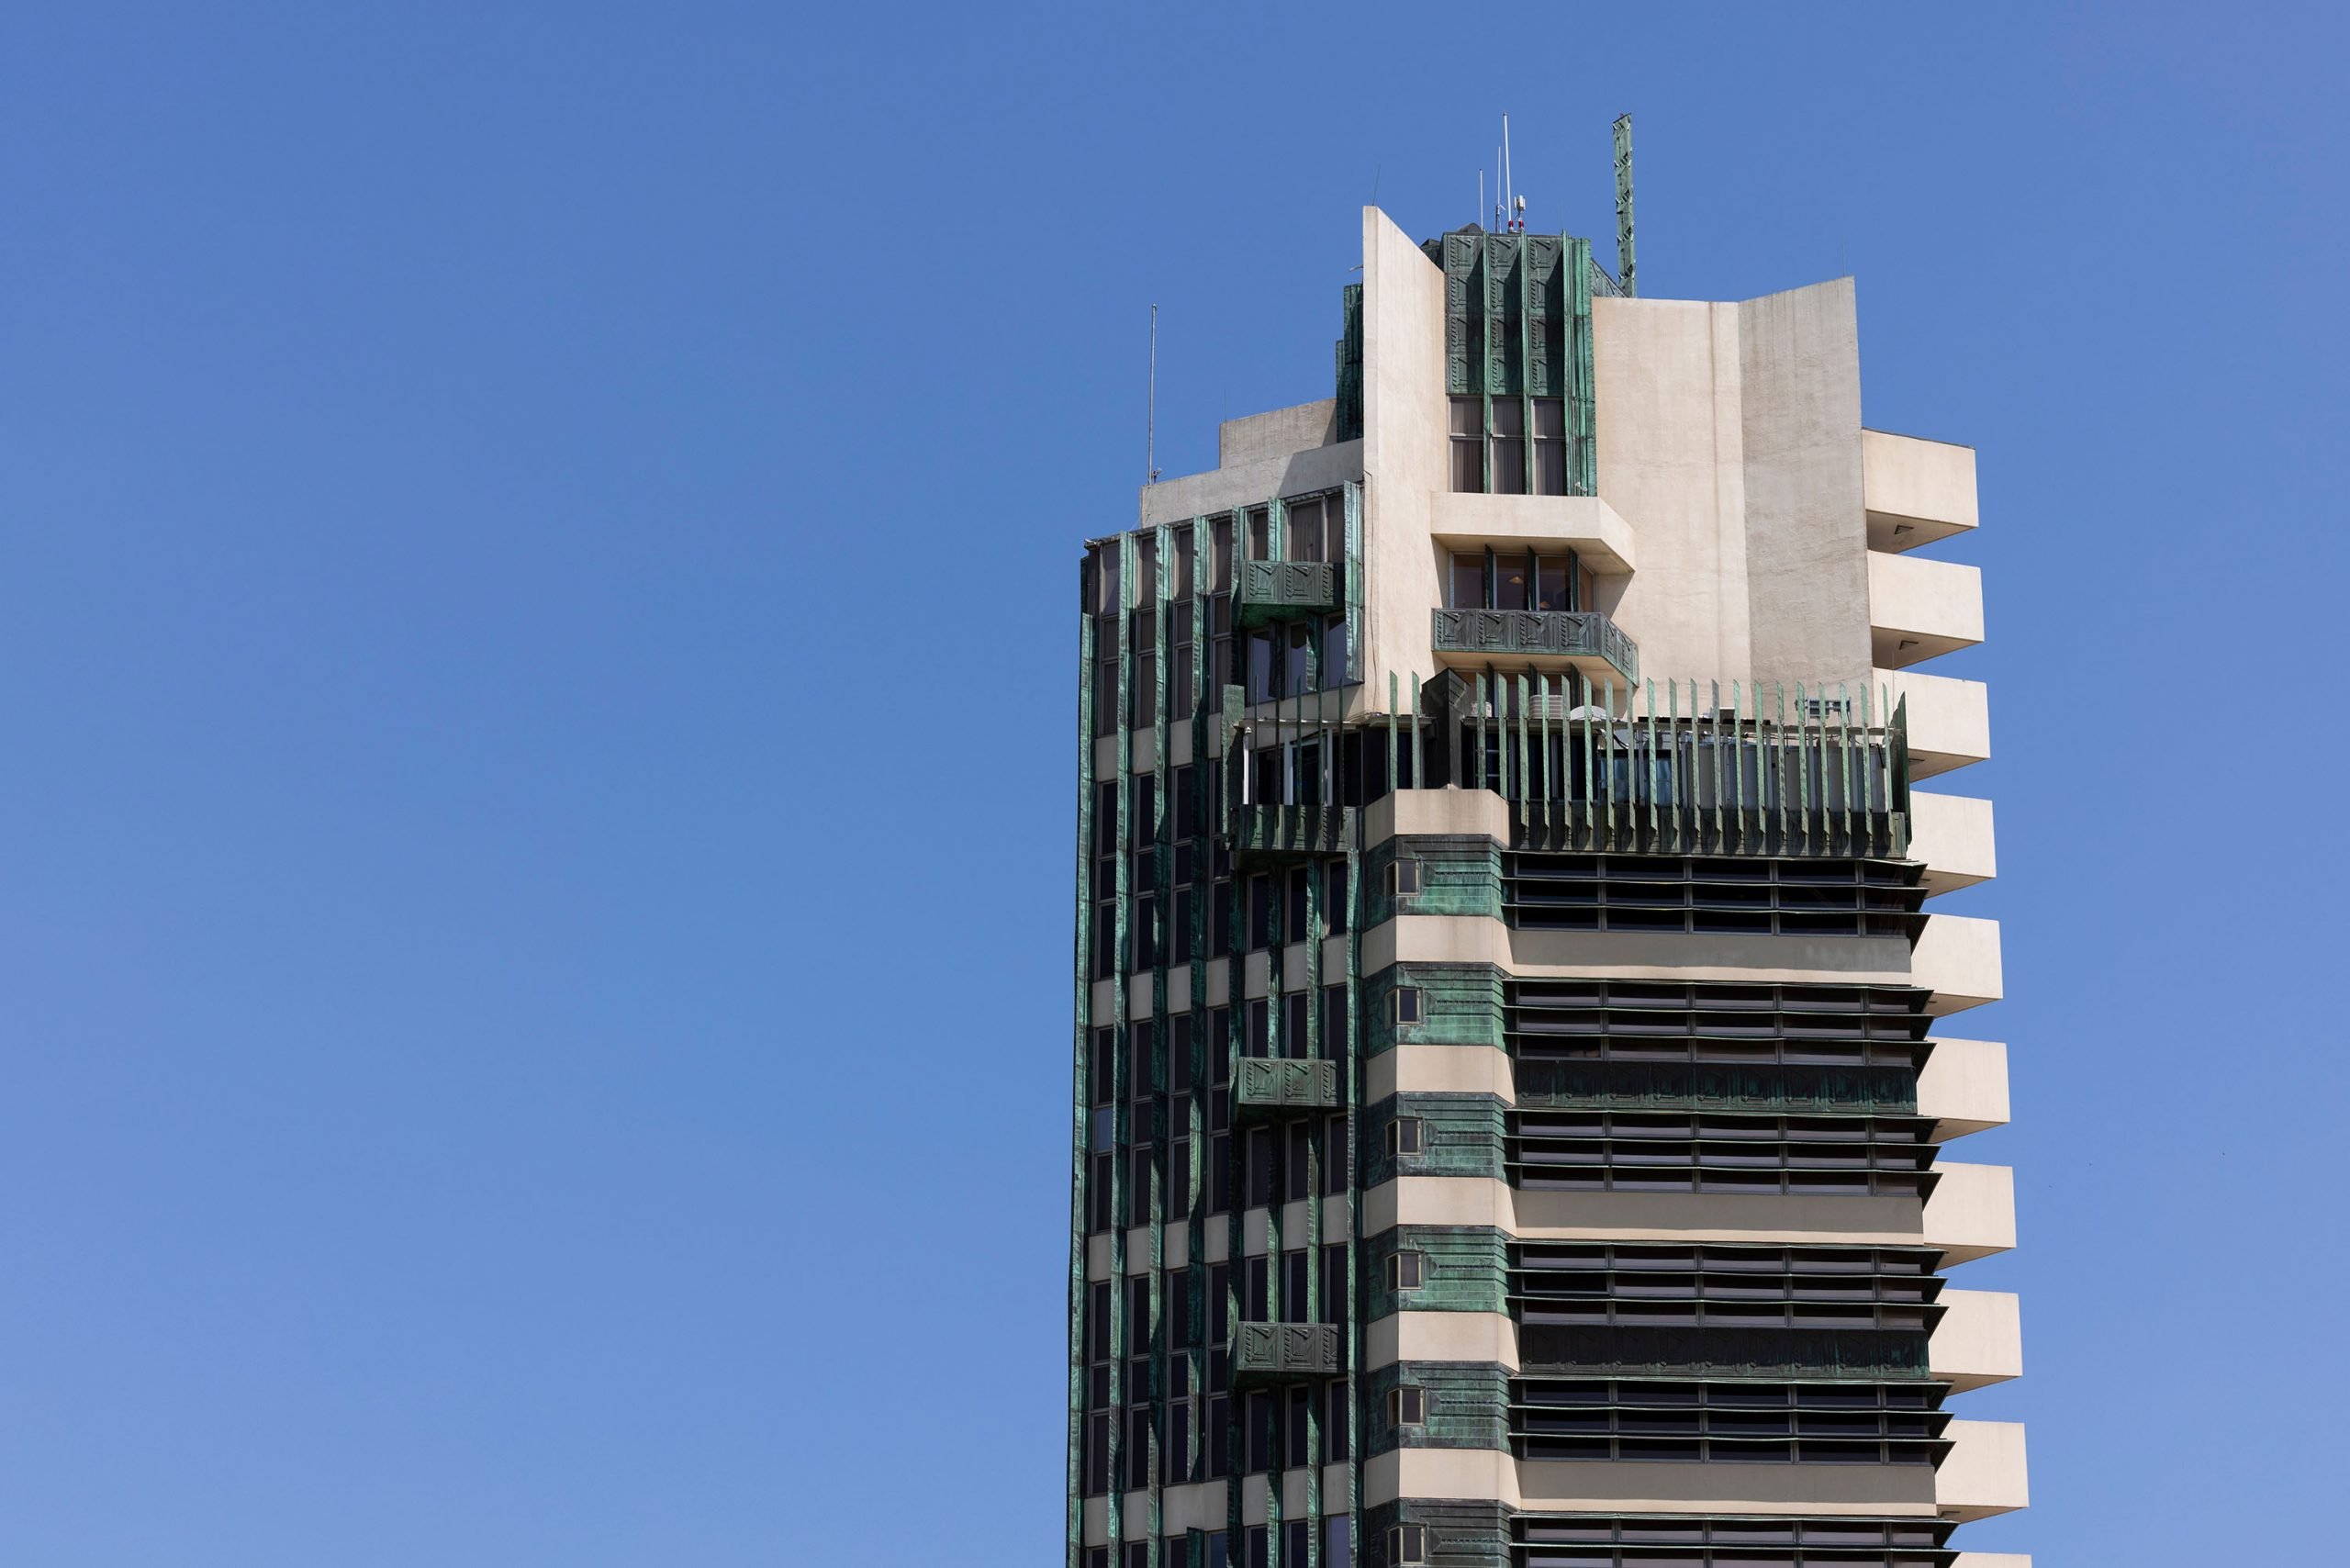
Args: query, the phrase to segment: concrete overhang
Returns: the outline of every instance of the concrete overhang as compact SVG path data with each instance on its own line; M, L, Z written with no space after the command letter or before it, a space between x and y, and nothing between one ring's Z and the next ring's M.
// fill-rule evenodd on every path
M1979 567L1953 562L1872 551L1867 554L1872 655L1878 667L1898 668L1983 642L1985 636L1981 575Z
M1975 528L1978 521L1975 450L1970 447L1872 430L1862 431L1863 484L1869 546L1876 551L1902 552Z
M1929 898L1984 881L1997 876L1993 804L1988 800L1914 790L1909 796L1908 857L1925 864L1921 885Z
M1430 532L1437 544L1447 549L1480 548L1489 545L1556 554L1572 550L1595 573L1621 574L1635 571L1633 531L1607 502L1596 497L1524 496L1438 492L1429 497Z
M1890 689L1892 701L1906 704L1911 778L1923 779L1990 756L1987 689L1983 682L1881 667L1873 672L1876 684Z

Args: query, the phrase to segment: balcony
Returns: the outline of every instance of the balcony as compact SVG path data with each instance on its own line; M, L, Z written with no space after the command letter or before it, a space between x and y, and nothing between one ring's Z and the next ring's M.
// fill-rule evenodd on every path
M1237 1324L1230 1371L1237 1382L1293 1381L1334 1377L1340 1372L1339 1330L1335 1325L1244 1321Z
M1863 497L1870 549L1897 553L1974 529L1978 521L1975 452L1973 448L1865 429L1862 433Z
M1917 1114L1935 1120L1933 1142L1940 1143L2006 1124L2009 1118L2009 1095L2006 1047L2002 1042L1931 1036L1932 1051L1925 1067L1918 1072Z
M1335 1109L1340 1104L1337 1067L1335 1061L1295 1058L1241 1058L1235 1085L1236 1103L1242 1114L1277 1115L1295 1112Z
M1284 621L1316 618L1337 609L1337 576L1335 565L1325 562L1275 562L1252 560L1235 563L1234 616L1237 625L1247 628Z
M1234 807L1227 831L1234 850L1244 857L1275 858L1343 856L1354 837L1355 810L1348 807L1315 804L1272 805L1242 803Z
M1984 627L1981 574L1978 567L1940 560L1871 551L1867 556L1873 656L1878 667L1898 668L1983 642Z
M1439 608L1433 612L1432 644L1435 652L1476 663L1498 658L1531 664L1536 667L1575 668L1595 682L1615 681L1628 687L1639 679L1637 646L1606 615L1594 611L1551 611Z

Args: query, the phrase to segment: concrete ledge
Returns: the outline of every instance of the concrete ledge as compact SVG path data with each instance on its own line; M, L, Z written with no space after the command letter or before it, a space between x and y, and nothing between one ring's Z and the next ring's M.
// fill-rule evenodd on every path
M2032 1559L2027 1554L1961 1552L1954 1559L1953 1568L2031 1568Z
M1935 1473L1935 1505L1942 1517L1965 1521L2025 1508L2029 1502L2024 1427L2020 1423L1953 1420L1944 1434L1954 1444Z
M1374 846L1394 836L1432 835L1483 836L1507 844L1511 831L1508 803L1495 791L1483 790L1441 789L1397 790L1365 808L1363 823L1367 846Z
M1142 525L1185 521L1193 518L1264 503L1274 497L1310 494L1362 479L1364 443L1357 440L1306 449L1283 455L1264 457L1212 471L1167 480L1142 489Z
M1936 1120L1935 1141L1941 1142L2005 1124L2010 1119L2006 1046L2001 1042L1929 1036L1932 1049L1918 1081L1918 1114Z
M1991 756L1986 686L1977 681L1880 667L1874 670L1872 679L1881 687L1889 687L1894 703L1907 702L1912 780L1931 777Z
M1515 1103L1513 1062L1505 1051L1494 1047L1404 1043L1371 1058L1366 1064L1367 1099L1373 1103L1398 1092L1494 1095L1507 1103Z
M1914 790L1909 797L1909 858L1924 863L1923 887L1929 898L1992 879L1997 873L1993 803L1987 800Z
M2012 1294L1944 1288L1939 1299L1945 1311L1930 1341L1930 1368L1936 1376L1947 1379L1961 1392L2022 1375L2019 1297Z
M1509 1316L1480 1312L1405 1311L1373 1320L1364 1327L1366 1365L1373 1369L1401 1361L1442 1361L1503 1365L1514 1373L1520 1368L1516 1326Z
M1909 1195L1518 1191L1490 1177L1404 1176L1375 1184L1364 1194L1364 1235L1376 1235L1401 1226L1492 1227L1519 1238L1555 1240L1650 1240L1850 1245L1940 1245L1929 1234L1925 1204ZM1953 1211L1953 1225L1966 1224L1969 1237L1986 1233L1988 1223L1963 1200Z
M1863 489L1871 550L1903 551L1975 528L1979 522L1975 453L1972 447L1866 429L1862 431Z
M1880 666L1897 669L1984 641L1981 569L1964 564L1872 551L1866 555L1873 656Z
M1998 922L1986 918L1936 913L1928 916L1911 956L1909 983L1930 988L1935 993L1927 1005L1928 1014L1939 1016L2000 1000L2004 992Z
M1488 544L1517 546L1545 554L1563 554L1572 549L1597 574L1623 574L1635 570L1635 534L1609 503L1596 497L1519 496L1442 491L1429 497L1430 532L1438 548L1476 548Z
M1686 980L1905 985L1912 983L1910 945L1898 936L1852 937L1512 930L1497 918L1404 914L1372 926L1363 934L1362 969L1369 975L1398 962L1493 965L1521 977Z
M1938 1161L1934 1167L1941 1178L1923 1207L1921 1227L1924 1243L1942 1249L1946 1267L2014 1248L2017 1237L2012 1171L2009 1167Z

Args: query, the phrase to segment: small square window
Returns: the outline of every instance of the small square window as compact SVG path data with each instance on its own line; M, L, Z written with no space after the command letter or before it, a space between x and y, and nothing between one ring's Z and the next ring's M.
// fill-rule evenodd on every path
M1388 1411L1390 1425L1396 1428L1421 1426L1425 1424L1426 1403L1424 1391L1420 1387L1406 1385L1391 1390L1388 1395Z
M1410 858L1399 858L1391 865L1389 872L1389 890L1391 897L1416 896L1421 890L1420 868L1417 860Z
M1393 993L1393 1022L1400 1025L1418 1025L1422 1020L1422 1002L1419 990L1415 987L1405 986L1397 988Z
M1424 1256L1415 1251L1399 1251L1390 1256L1387 1267L1388 1282L1391 1289L1398 1290L1416 1289L1422 1285L1424 1274Z
M1422 1120L1417 1117L1404 1116L1396 1118L1390 1123L1388 1132L1388 1151L1393 1156L1417 1155L1424 1151L1424 1133Z
M1392 1526L1389 1531L1389 1562L1403 1568L1427 1562L1425 1527L1416 1524Z

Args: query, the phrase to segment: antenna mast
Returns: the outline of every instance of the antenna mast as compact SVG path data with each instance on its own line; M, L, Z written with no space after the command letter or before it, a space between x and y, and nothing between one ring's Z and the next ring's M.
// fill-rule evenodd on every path
M1509 151L1509 137L1508 116L1505 111L1502 117L1504 138L1502 152L1503 203L1505 222L1515 229L1515 195Z
M1614 135L1619 281L1625 296L1637 298L1635 274L1631 121L1629 112L1618 116L1613 124Z
M1151 308L1149 343L1148 411L1147 419L1147 475L1146 487L1156 484L1158 475L1155 463L1156 343L1156 329L1158 308L1155 302Z

